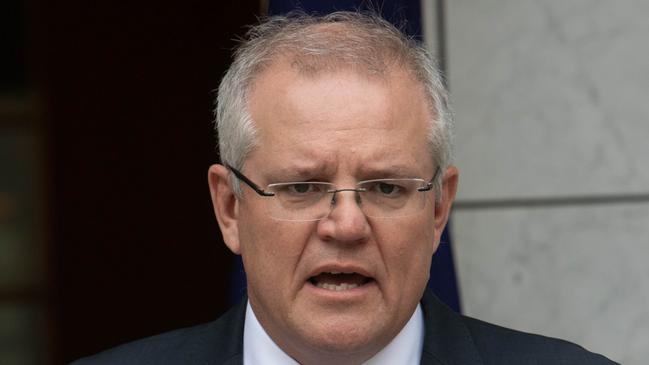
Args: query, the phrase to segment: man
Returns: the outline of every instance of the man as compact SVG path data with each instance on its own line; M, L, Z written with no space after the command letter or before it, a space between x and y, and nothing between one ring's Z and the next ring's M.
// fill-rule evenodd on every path
M432 256L438 246L457 189L458 173L451 161L451 122L440 76L426 51L377 16L343 12L318 18L304 15L271 18L251 30L247 41L240 46L219 90L216 120L222 164L210 167L208 177L215 212L226 245L243 259L248 281L247 296L241 304L213 323L169 333L124 345L79 362L95 364L458 364L608 364L613 362L564 341L517 332L458 315L439 302L426 288Z

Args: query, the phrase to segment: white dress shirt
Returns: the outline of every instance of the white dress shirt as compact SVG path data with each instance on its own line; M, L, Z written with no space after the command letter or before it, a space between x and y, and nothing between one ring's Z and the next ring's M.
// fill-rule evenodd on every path
M368 365L400 364L407 365L419 365L423 346L424 332L424 323L421 305L418 305L410 319L400 332L388 345L363 364ZM258 321L248 301L245 317L243 347L244 365L300 365L275 344Z

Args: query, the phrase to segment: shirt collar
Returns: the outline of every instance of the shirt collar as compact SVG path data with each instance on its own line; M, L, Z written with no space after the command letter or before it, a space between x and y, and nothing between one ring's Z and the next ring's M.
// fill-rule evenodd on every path
M371 358L364 363L364 365L393 364L419 365L421 360L424 336L424 318L420 303L408 322L396 337L384 348Z
M419 304L410 319L400 332L388 345L363 364L366 365L393 364L416 365L420 363L423 345L424 333L424 321L421 306ZM244 365L254 364L265 365L300 365L279 348L269 336L258 321L248 301L246 309L244 326L243 353L244 357L243 361Z
M279 365L283 364L290 365L299 365L297 362L281 350L268 335L261 325L258 321L252 309L249 300L246 309L244 326L243 347L243 365L255 364L264 365Z

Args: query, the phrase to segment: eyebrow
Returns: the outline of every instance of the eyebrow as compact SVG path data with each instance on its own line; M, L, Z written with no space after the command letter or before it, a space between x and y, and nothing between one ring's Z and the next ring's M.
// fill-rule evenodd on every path
M269 171L268 176L272 183L279 181L304 181L315 178L323 178L331 176L335 173L336 167L323 162L314 162L305 164L297 164L289 166L278 167ZM382 166L373 166L363 165L359 167L358 176L359 180L364 180L380 178L425 178L414 171L412 166L400 164L396 163Z
M392 164L392 165L372 167L366 166L362 166L360 170L360 174L363 178L369 176L373 178L415 178L419 177L415 172L414 174L412 167L399 164Z
M269 174L270 177L274 179L280 179L284 180L289 179L295 181L303 181L303 180L325 175L334 171L334 167L329 166L325 163L315 162L313 163L301 164L297 164L289 166L284 166L273 169Z

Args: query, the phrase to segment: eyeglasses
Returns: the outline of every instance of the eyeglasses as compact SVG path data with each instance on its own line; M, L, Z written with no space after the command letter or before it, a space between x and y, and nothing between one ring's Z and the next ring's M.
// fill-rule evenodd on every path
M367 180L358 182L355 188L347 188L339 189L335 184L324 182L286 182L269 184L263 189L239 171L231 166L227 165L234 175L261 196L269 198L267 206L269 216L275 219L293 221L316 221L327 217L336 204L337 194L343 192L354 192L356 202L364 214L369 217L382 218L390 218L403 217L418 214L426 205L426 193L432 190L435 179L439 173L439 166L430 181L417 178L396 178Z

